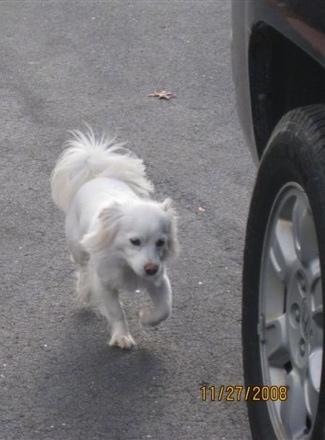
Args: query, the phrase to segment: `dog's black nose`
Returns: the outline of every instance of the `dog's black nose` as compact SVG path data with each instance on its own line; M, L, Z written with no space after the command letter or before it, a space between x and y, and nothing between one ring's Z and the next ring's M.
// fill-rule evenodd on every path
M157 273L159 268L159 266L155 264L151 263L147 263L144 267L145 273L148 275L153 275Z

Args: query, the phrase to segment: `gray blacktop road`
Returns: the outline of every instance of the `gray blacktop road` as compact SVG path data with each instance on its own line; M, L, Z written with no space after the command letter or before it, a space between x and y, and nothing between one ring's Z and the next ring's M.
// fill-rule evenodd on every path
M0 1L0 267L2 280L0 290L0 440L250 440L245 402L202 401L201 385L239 385L243 383L240 339L242 254L246 219L255 172L255 167L243 139L237 118L230 55L230 2L226 0L212 1ZM107 347L108 335L105 322L89 312L83 311L73 298L73 265L68 261L63 232L63 218L50 199L49 176L70 129L84 128L84 122L130 142L129 147L145 160L149 176L156 184L156 198L173 197L180 217L179 230L182 253L169 269L174 293L174 315L156 330L144 330L138 325L137 310L148 300L145 294L126 295L123 299L137 349L127 352ZM166 88L177 96L169 101L148 97L157 88Z

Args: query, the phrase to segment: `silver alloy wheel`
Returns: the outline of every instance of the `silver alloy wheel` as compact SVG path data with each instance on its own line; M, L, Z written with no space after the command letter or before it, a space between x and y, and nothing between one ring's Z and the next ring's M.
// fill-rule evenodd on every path
M280 390L281 385L287 387L273 399L268 399L267 404L274 431L279 439L301 440L309 439L317 412L322 368L323 348L323 303L319 254L314 222L307 197L302 187L292 182L287 184L279 191L272 208L269 218L265 236L260 277L259 302L259 321L258 328L263 379L264 385Z

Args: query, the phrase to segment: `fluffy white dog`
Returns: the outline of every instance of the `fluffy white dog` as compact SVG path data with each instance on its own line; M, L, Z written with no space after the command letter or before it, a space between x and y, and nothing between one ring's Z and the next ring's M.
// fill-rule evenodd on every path
M169 198L160 203L150 200L149 196L153 191L153 184L146 179L144 163L121 144L116 144L104 138L97 139L90 128L88 133L84 134L78 131L72 132L73 138L67 142L66 148L59 158L51 177L52 198L56 205L66 214L65 229L68 248L72 258L78 267L77 293L82 301L106 317L111 327L111 338L108 345L129 348L135 344L129 330L124 312L119 301L118 292L120 288L133 291L139 288L146 288L154 304L150 310L140 310L140 321L143 326L156 326L170 315L172 307L172 292L165 266L166 259L176 254L178 245L176 233L176 217Z

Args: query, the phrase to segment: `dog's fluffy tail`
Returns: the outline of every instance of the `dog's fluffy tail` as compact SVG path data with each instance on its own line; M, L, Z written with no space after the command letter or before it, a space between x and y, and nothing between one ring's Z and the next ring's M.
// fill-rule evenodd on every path
M63 212L67 212L70 203L76 193L81 186L88 181L99 176L115 178L123 181L129 185L134 192L143 197L148 197L153 190L153 184L145 177L145 167L142 160L138 158L128 150L124 148L122 143L115 144L113 140L109 140L104 138L96 139L93 131L89 127L89 131L85 134L79 131L72 131L73 138L66 143L66 148L61 154L51 175L51 182L52 198L54 202Z

